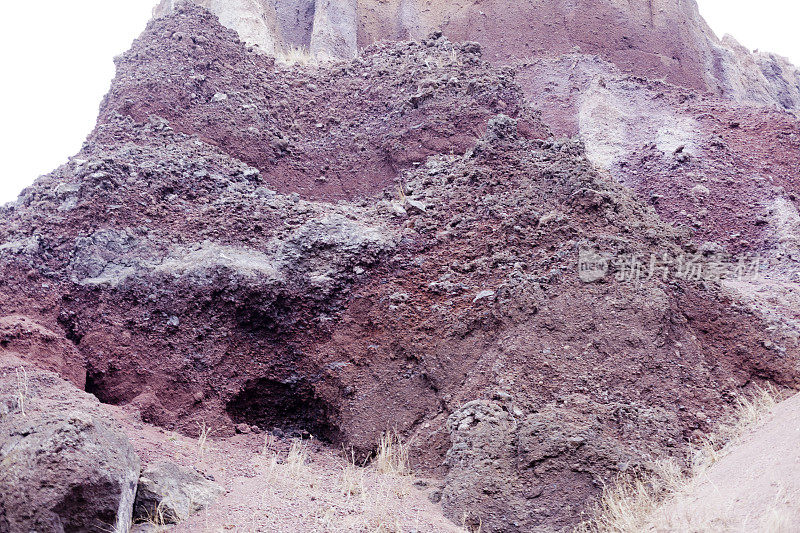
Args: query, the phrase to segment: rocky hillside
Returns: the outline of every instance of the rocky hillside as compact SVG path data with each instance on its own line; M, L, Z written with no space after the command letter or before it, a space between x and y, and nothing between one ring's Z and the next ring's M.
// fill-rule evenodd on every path
M77 155L0 209L0 465L0 512L0 531L126 531L144 495L160 506L156 483L203 495L204 505L170 511L182 520L229 490L223 504L234 516L255 515L262 530L294 531L299 523L259 510L240 459L243 447L289 447L290 439L314 440L321 455L348 449L359 465L370 460L382 433L396 430L410 446L412 468L434 483L434 509L464 528L486 531L561 531L580 522L603 487L620 473L646 470L660 457L682 458L690 443L710 433L748 389L765 381L789 390L800 386L800 301L797 281L800 178L800 126L788 64L777 77L753 76L742 65L778 65L780 61L723 48L700 19L692 2L639 2L633 11L607 1L572 6L562 3L398 3L168 2L117 64L117 75L100 109L97 126ZM199 435L202 451L209 431L221 451L203 472L187 471L174 442ZM280 60L280 50L292 46L341 60L292 65ZM57 453L64 446L75 448L74 467ZM98 438L108 443L108 456L93 456ZM85 495L99 492L106 498L96 505ZM598 38L597 26L617 29ZM41 417L44 430L26 430ZM147 469L135 488L140 462Z
M482 45L487 60L510 63L536 56L571 53L598 54L626 73L667 82L744 102L777 106L783 109L800 109L800 71L783 57L763 52L752 53L729 36L719 40L700 15L695 0L615 0L522 2L461 0L457 1L381 0L198 0L219 17L222 24L237 31L241 39L268 53L297 49L306 50L318 58L352 59L362 49L381 40L424 39L431 31L440 30L453 41L475 41ZM154 10L157 17L174 11L176 0L163 0Z

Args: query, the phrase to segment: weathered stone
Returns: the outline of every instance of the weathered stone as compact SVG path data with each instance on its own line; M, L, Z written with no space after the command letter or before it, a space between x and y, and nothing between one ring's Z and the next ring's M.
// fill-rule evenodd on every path
M206 478L197 471L183 468L171 463L162 463L145 468L139 480L134 509L134 519L139 520L155 519L164 523L178 523L187 519L191 515L204 509L226 491L222 486Z
M139 469L139 460L126 437L95 416L82 411L62 412L42 412L24 415L18 409L0 421L0 531L113 531L123 533L128 531Z

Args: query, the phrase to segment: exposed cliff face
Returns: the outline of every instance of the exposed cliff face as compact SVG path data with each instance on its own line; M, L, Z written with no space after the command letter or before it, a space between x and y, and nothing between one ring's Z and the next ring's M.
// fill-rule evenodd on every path
M712 49L714 56L715 76L720 94L745 102L773 103L782 109L800 110L800 70L785 58L765 52L752 52L741 45L731 36L725 35L721 43L715 43Z
M670 65L629 47L597 55L518 52L510 36L544 22L522 7L482 4L483 16L469 3L419 5L411 1L343 5L332 1L263 4L250 20L266 47L304 46L336 58L381 35L414 37L439 20L448 31L492 39L487 53L475 42L453 43L438 30L416 42L373 43L354 59L293 68L253 49L208 10L192 3L169 4L117 63L117 76L101 107L98 123L79 154L0 210L0 345L158 426L188 433L207 423L222 437L240 427L352 446L364 458L384 431L393 427L412 442L414 468L443 479L442 505L449 517L494 531L558 531L573 525L614 475L665 456L680 456L688 442L712 430L745 387L766 380L788 387L800 387L800 288L794 272L800 263L800 124L793 115L630 74L640 68L660 77ZM759 280L677 276L667 263L680 257L732 266L750 253L769 259ZM549 5L554 46L571 45L565 34L595 20L579 6ZM629 11L656 29L636 42L643 46L668 25L670 3L655 9ZM745 76L735 89L766 99L785 92L764 93ZM617 15L615 29L626 35L625 4L605 3ZM672 75L685 76L691 64L703 89L704 69L681 60ZM746 55L763 74L781 60ZM233 21L250 6L225 2ZM595 269L587 279L578 268L587 256ZM490 12L498 25L476 23ZM679 57L702 57L690 46ZM648 274L654 256L665 263ZM629 258L645 261L628 272Z
M652 79L663 79L676 85L710 91L732 99L793 109L800 105L800 71L784 59L768 54L750 52L731 39L718 40L700 15L695 1L657 0L594 0L586 2L511 2L504 0L481 2L469 0L422 2L418 0L272 0L224 2L201 0L201 4L218 14L223 24L238 31L242 39L267 51L294 46L306 47L318 58L348 59L355 56L357 50L380 40L421 39L438 28L454 41L476 41L483 45L487 59L508 62L548 54L560 54L577 51L603 56L625 72ZM174 0L164 0L155 13L165 14Z
M358 31L357 0L199 0L195 2L215 13L223 25L237 32L241 40L269 54L285 53L293 49L309 50L319 60L348 59L356 56L358 49L357 35ZM154 9L154 16L163 16L175 12L176 0L163 0Z

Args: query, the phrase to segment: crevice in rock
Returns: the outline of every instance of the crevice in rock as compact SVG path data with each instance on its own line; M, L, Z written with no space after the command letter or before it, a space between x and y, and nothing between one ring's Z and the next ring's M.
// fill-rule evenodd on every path
M266 378L250 381L227 405L226 409L230 417L237 423L244 423L257 426L266 431L279 430L289 437L306 437L311 435L326 442L337 442L339 438L339 430L331 421L331 407L324 401L316 396L310 384L302 381L282 381Z

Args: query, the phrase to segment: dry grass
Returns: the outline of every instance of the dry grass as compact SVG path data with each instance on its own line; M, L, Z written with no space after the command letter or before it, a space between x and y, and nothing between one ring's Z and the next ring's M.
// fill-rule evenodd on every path
M286 462L288 473L293 477L298 477L304 473L309 457L308 451L306 443L299 439L294 439L291 444L287 457Z
M693 472L702 473L724 456L736 444L747 429L762 422L780 401L781 393L769 383L766 388L756 387L750 398L741 396L736 399L734 411L729 420L718 427L716 432L708 435L692 447L691 467Z
M359 467L356 463L355 458L355 453L351 451L348 458L347 464L342 467L340 486L342 495L346 497L358 496L364 494L365 490L364 481L364 469Z
M148 516L145 523L150 524L158 528L169 525L165 515L163 501L153 510L153 514L148 512Z
M202 461L206 452L208 444L208 438L213 429L207 425L204 420L197 423L199 432L198 437L198 448L199 460Z
M408 475L411 473L409 465L409 450L408 445L404 444L396 431L390 431L383 434L379 441L377 451L373 462L379 473L400 476Z
M654 516L667 498L690 491L708 469L728 453L748 428L764 420L778 402L779 392L771 385L764 389L758 387L751 397L741 397L737 400L734 413L728 422L719 426L718 431L692 446L686 462L689 466L685 469L674 459L658 462L648 472L618 477L614 484L605 487L598 503L593 510L593 518L575 528L575 533L636 533L656 530ZM713 522L693 523L692 530L697 532L718 530L720 524L718 520ZM776 525L774 531L780 531L781 516L774 519Z
M16 367L17 389L15 397L17 406L20 410L23 417L26 416L25 407L29 392L29 382L27 373L24 367Z
M333 469L313 464L307 443L297 440L292 442L288 451L278 452L275 441L267 441L255 460L267 470L266 486L262 493L261 508L304 508L322 527L324 531L361 531L387 533L400 533L414 529L425 530L407 510L409 498L412 494L414 481L408 465L408 448L395 432L387 432L381 439L371 462L365 466L356 464L354 453L350 452L348 460Z
M276 52L275 57L277 62L290 66L298 65L303 66L316 65L318 62L316 58L312 55L308 49L301 47L296 47L292 46L280 52Z
M463 512L461 520L461 525L464 530L470 533L481 533L482 529L482 520L479 516L477 519L477 523L471 516L469 512Z
M662 501L669 495L685 489L691 481L691 477L684 472L675 460L666 460L655 464L650 472L644 475L620 476L614 484L605 486L600 499L594 511L594 517L575 528L575 533L629 533L646 531L652 515L659 507Z

